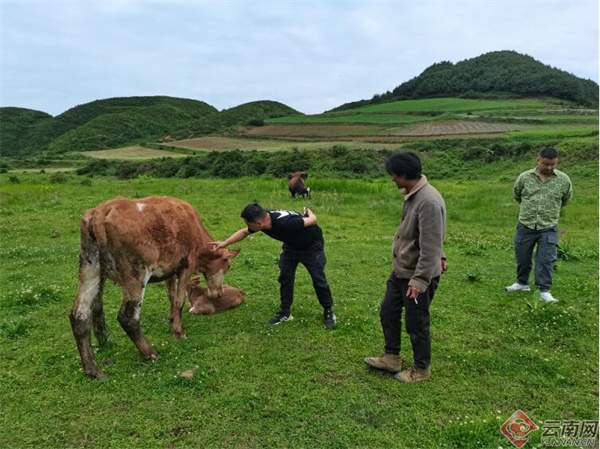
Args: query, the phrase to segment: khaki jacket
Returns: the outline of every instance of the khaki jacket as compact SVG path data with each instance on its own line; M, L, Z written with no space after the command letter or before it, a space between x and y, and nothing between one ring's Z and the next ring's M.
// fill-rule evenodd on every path
M446 227L446 208L443 198L435 188L428 183L426 177L422 176L420 180L405 198L401 221L393 240L393 272L401 279L409 279L409 286L417 287L422 292L426 291L432 279L441 274L441 259L445 257L443 250L443 243Z

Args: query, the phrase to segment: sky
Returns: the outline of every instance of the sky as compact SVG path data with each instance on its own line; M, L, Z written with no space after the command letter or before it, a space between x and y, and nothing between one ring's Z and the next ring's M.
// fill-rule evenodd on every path
M163 95L204 101L220 110L256 100L275 100L307 114L319 113L345 103L368 98L387 91L418 75L431 64L442 61L459 62L491 51L514 50L583 78L599 81L599 1L501 0L441 1L56 1L0 0L0 105L34 109L57 115L79 104L110 97Z

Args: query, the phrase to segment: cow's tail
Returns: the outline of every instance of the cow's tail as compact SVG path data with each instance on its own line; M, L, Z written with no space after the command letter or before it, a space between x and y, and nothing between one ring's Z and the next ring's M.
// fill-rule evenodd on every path
M81 232L80 236L81 242L79 270L79 288L76 301L79 305L81 316L90 316L94 332L100 347L104 346L108 339L108 331L105 320L102 297L107 272L104 261L106 257L102 254L106 249L106 234L103 223L99 226L97 222L100 215L94 210L89 210L84 216L81 222Z

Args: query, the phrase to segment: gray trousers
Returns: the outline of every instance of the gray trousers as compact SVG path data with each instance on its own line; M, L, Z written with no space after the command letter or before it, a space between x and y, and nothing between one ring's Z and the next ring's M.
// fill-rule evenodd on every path
M524 285L528 285L532 264L532 259L534 248L537 243L537 248L535 256L535 267L534 276L535 284L540 292L546 292L550 290L552 283L553 265L557 258L558 234L558 229L557 225L550 228L535 230L531 229L518 222L514 238L517 269L517 283Z

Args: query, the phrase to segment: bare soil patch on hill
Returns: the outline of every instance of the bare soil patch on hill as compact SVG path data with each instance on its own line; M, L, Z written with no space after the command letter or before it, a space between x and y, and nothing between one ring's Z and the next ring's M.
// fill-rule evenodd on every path
M413 124L393 129L388 129L388 135L399 136L412 136L416 137L423 136L441 136L467 134L486 134L501 133L513 131L532 129L531 125L512 123L496 123L482 122L460 121L440 121L438 122L429 122Z

